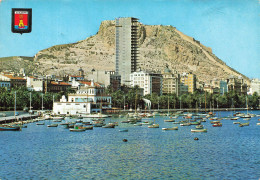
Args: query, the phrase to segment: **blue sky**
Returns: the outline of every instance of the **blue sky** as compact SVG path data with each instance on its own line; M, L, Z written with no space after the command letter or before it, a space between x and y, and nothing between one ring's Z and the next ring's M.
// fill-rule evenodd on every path
M195 38L205 45L212 48L214 54L224 61L228 65L250 78L260 78L260 0L141 0L56 0L0 0L0 57L15 56L33 56L39 51L54 45L72 43L84 39L94 34L98 31L101 21L106 20L112 20L118 17L138 17L143 24L152 25L172 25L185 34ZM11 32L11 8L32 8L32 32L27 34L20 35Z

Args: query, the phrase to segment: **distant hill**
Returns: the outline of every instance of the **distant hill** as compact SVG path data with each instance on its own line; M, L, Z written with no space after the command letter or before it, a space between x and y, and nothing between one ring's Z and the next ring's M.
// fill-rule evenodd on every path
M215 78L222 79L227 79L230 75L241 76L249 82L248 78L225 64L225 63L212 53L211 48L204 46L197 40L184 34L176 29L175 27L158 25L144 25L140 23L139 26L139 66L144 70L149 70L162 71L167 63L170 69L176 69L179 73L188 72L192 72L197 75L198 81L207 81ZM112 19L111 21L103 21L100 26L99 30L96 35L94 35L84 40L71 44L58 45L39 51L35 56L32 63L32 57L8 57L12 59L13 63L10 62L4 58L0 58L0 62L3 62L3 68L14 68L16 69L25 66L31 68L33 72L45 74L54 74L58 75L69 74L75 74L80 67L89 73L93 67L97 70L114 70L115 68L114 61L115 63L115 23ZM18 67L10 67L14 63ZM26 60L26 62L22 63L21 59ZM17 58L21 60L13 60Z

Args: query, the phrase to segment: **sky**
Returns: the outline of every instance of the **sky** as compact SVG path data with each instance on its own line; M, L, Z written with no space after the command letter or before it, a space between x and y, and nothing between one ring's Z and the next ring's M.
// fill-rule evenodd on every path
M39 51L55 45L73 43L86 38L97 33L101 22L104 20L113 20L119 17L137 17L141 23L148 25L172 25L185 34L198 40L204 45L212 48L214 54L222 60L229 66L250 78L260 78L260 0L0 0L0 57L17 56L33 56ZM11 32L11 12L12 8L32 8L32 32L21 35L20 34Z

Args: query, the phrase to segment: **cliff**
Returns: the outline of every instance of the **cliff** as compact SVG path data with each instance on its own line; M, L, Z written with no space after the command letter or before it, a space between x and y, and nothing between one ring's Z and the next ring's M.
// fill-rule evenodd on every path
M193 38L186 35L179 31L174 27L170 26L154 25L144 25L140 23L138 35L139 39L139 66L144 70L162 71L167 63L170 69L176 70L180 73L185 72L192 72L197 75L198 81L207 81L215 78L220 79L227 79L230 75L241 76L248 81L250 80L245 76L228 66L216 56L212 52L211 48L205 46ZM33 72L45 74L54 74L58 75L69 74L75 74L77 70L81 67L88 73L93 67L97 70L115 70L115 22L113 21L103 21L100 26L99 30L96 35L91 36L84 40L72 44L58 45L40 51L35 55L34 60L35 68Z

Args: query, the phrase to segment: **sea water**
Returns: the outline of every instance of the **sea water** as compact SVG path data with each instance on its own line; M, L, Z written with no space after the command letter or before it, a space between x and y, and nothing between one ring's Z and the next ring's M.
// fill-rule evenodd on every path
M213 127L209 120L202 124L208 129L208 133L192 133L190 130L196 126L182 126L163 121L170 118L160 116L150 120L160 124L160 128L149 128L146 126L135 126L131 124L120 123L120 122L126 119L118 118L108 118L105 122L119 122L119 125L114 128L102 128L98 127L84 132L71 132L67 129L61 126L48 128L47 125L56 122L46 121L44 126L40 126L35 123L28 124L28 127L16 132L6 131L0 133L0 179L260 179L260 126L255 125L260 117L254 117L247 121L243 120L242 118L236 121L243 122L250 122L250 126L240 127L231 120L222 120L223 127ZM179 126L179 130L167 131L162 131L162 127L172 127ZM230 115L232 112L219 112L222 117ZM128 129L128 132L119 132L119 129ZM260 111L253 111L249 113L260 114ZM66 118L66 122L74 120ZM200 139L195 141L195 137ZM127 142L122 141L127 138Z

